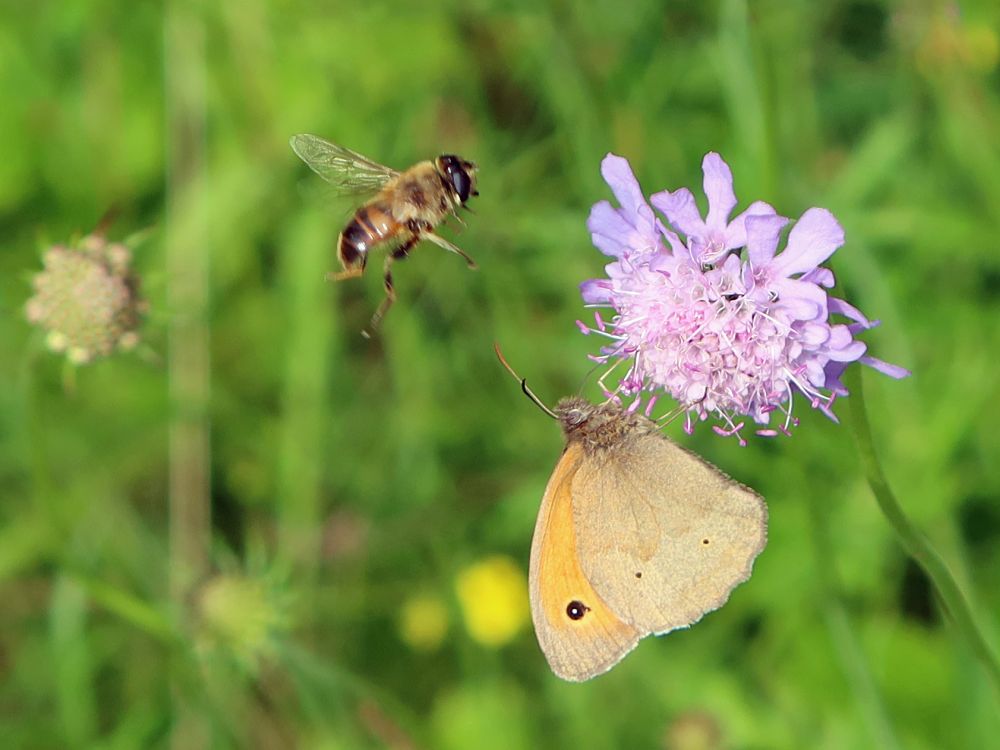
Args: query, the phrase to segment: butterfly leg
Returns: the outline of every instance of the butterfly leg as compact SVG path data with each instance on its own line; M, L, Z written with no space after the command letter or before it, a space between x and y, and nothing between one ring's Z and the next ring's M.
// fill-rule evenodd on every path
M419 236L412 236L401 245L387 255L384 264L384 275L383 279L386 296L373 315L367 328L362 331L362 335L366 338L371 338L372 333L376 331L380 323L396 299L396 295L391 270L392 262L405 259L419 240Z

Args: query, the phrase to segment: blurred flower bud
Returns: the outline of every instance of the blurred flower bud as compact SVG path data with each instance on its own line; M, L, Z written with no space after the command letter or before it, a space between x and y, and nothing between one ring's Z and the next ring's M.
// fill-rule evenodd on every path
M85 364L110 354L117 349L127 350L135 347L139 340L137 329L147 304L138 295L138 278L130 271L131 253L124 244L110 243L102 235L88 235L74 248L58 245L49 248L43 256L44 270L36 274L33 280L35 294L26 302L25 311L28 321L46 331L46 344L51 351L65 354L71 363Z
M271 651L277 639L289 626L288 600L275 585L266 581L239 574L220 574L211 579L200 591L197 602L201 628L199 645L206 649L217 649L227 653L243 666L253 669L261 658Z

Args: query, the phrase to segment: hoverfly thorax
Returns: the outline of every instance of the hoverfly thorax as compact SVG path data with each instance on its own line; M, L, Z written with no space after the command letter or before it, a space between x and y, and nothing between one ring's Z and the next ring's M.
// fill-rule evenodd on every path
M455 155L443 155L438 157L437 162L438 170L449 189L453 191L459 205L464 205L470 197L478 195L475 186L475 175L477 168L475 164Z

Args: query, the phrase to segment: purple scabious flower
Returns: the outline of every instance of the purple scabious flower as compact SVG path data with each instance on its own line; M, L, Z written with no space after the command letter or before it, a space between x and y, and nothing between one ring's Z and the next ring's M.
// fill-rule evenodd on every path
M612 341L592 359L612 365L599 382L609 397L633 397L631 409L645 402L648 415L663 391L678 404L666 417L685 415L685 430L690 433L695 422L716 419L715 432L737 436L742 445L746 417L753 421L757 435L787 434L798 421L792 416L793 393L802 392L813 407L836 419L831 409L834 399L848 394L839 377L850 362L859 361L897 379L909 375L906 370L866 355L867 346L854 335L878 325L845 301L827 295L835 280L831 271L821 266L844 242L843 229L827 209L811 208L794 224L780 253L781 232L790 221L759 200L730 220L737 202L730 167L713 151L703 159L704 187L710 209L703 219L689 189L656 193L648 201L665 216L666 225L651 210L626 159L610 154L601 163L602 174L620 204L619 209L604 200L593 207L588 223L595 247L614 259L606 268L607 278L584 281L580 290L587 306L597 308L593 326L577 321L582 332L602 334ZM624 362L628 366L613 389L605 382ZM611 311L606 320L600 308Z

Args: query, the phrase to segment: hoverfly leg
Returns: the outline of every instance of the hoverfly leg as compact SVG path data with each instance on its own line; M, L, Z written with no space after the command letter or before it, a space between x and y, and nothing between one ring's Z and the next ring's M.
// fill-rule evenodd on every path
M458 255L465 259L469 267L474 270L478 269L478 265L469 255L459 248L442 237L433 232L428 229L422 233L422 238L427 239L442 248Z
M384 263L384 275L383 279L386 296L373 315L367 328L362 331L362 335L366 338L371 338L372 333L376 331L381 321L395 301L397 296L395 291L391 269L392 262L406 258L411 250L419 241L419 237L413 236L386 256Z
M329 281L341 281L362 276L364 271L364 264L350 268L349 268L339 272L328 272L325 278Z
M342 269L340 272L328 272L326 275L326 280L331 281L341 281L362 276L366 266L368 257L368 253L363 253L354 258L352 263L347 263L341 257Z

